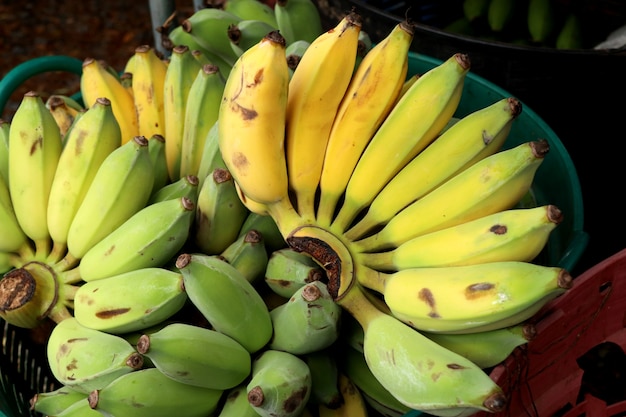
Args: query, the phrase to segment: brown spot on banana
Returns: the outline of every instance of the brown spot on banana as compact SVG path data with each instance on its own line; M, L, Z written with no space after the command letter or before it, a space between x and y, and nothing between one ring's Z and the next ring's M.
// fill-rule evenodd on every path
M131 309L129 308L117 308L119 309L107 310L101 311L96 313L96 317L103 319L107 319L118 316L119 315L127 313Z
M465 294L466 298L470 300L475 299L484 296L495 289L496 285L492 283L485 282L478 283L472 284L466 287Z
M439 318L441 317L436 310L436 305L435 298L432 292L427 288L422 288L418 294L418 299L423 302L424 302L429 306L431 310L428 314L430 318Z

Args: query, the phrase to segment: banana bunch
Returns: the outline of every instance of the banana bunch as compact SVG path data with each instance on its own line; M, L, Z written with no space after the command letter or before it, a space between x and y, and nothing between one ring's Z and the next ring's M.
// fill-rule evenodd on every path
M275 30L238 56L226 81L217 124L217 134L222 161L233 177L239 198L253 214L271 216L289 247L270 254L264 283L277 298L268 297L275 335L268 347L306 356L314 353L301 348L299 341L312 333L301 330L322 319L302 313L304 292L325 290L342 310L339 336L318 336L316 352L325 351L339 359L346 345L356 350L369 373L358 367L342 370L358 388L360 377L366 405L398 414L417 409L432 415L465 416L481 411L498 412L506 408L507 396L484 372L529 340L533 328L530 320L549 301L565 293L572 285L572 276L563 268L533 263L564 216L557 206L527 204L535 175L551 148L547 140L537 138L506 148L505 141L523 106L512 96L465 115L456 114L471 63L468 55L457 53L419 76L407 75L407 54L414 32L410 22L401 22L357 61L362 18L354 11L347 13L335 27L309 42L293 72L285 61L288 40ZM292 278L283 278L272 268L287 265L295 271ZM281 342L281 326L293 322L290 340ZM309 276L318 267L326 272L322 279ZM478 349L469 348L478 340L487 344ZM339 376L331 391L341 392ZM314 395L318 403L333 395ZM309 264L301 255L314 259L317 266ZM326 310L324 322L326 328L331 317ZM293 309L287 320L281 312Z

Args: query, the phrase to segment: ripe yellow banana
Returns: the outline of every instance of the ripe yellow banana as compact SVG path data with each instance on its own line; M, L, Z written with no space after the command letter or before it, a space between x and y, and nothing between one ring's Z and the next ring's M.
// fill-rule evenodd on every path
M356 250L370 252L399 245L417 236L466 222L490 214L511 208L524 196L531 186L536 172L550 148L546 140L539 140L520 144L510 149L504 150L483 159L456 175L434 190L408 206L397 214L378 232L354 243Z
M335 116L350 82L355 64L359 33L361 28L361 16L351 11L334 28L322 34L312 41L300 61L289 82L286 116L286 156L290 190L294 192L296 201L296 209L300 215L312 221L315 217L315 200L324 161L324 155Z
M408 66L408 52L414 33L414 27L407 22L401 22L396 25L388 36L370 50L360 63L337 110L337 114L332 124L324 157L320 181L320 200L315 221L322 226L329 226L332 222L337 203L344 191L359 158L377 129L383 122L394 105L406 78Z
M2 119L0 119L0 174L8 184L8 155L9 153L8 148L9 144L10 122Z
M362 285L382 294L393 316L419 330L434 332L471 332L478 328L483 331L502 327L500 321L515 316L517 323L527 320L546 302L566 292L572 285L572 277L564 268L544 266L525 262L509 261L502 261L463 266L411 268L391 273L384 273L365 268L357 278ZM524 315L517 315L523 311Z
M121 129L122 139L122 143L126 143L139 134L139 126L133 97L125 87L121 84L120 80L108 71L98 60L92 58L88 58L83 61L81 80L80 78L80 89L83 100L87 108L91 106L100 97L108 98L111 102L112 109Z
M5 180L4 177L0 176L0 233L3 237L0 241L0 252L8 253L15 252L20 252L26 256L32 249L28 250L31 244L30 239L26 236L19 223L16 217L11 198L8 185Z
M62 138L64 138L66 134L71 127L75 119L82 109L74 107L69 100L74 100L69 97L65 97L53 94L46 100L45 104L53 116L60 130ZM80 106L75 101L73 102Z
M390 180L374 198L363 217L345 233L348 239L355 240L361 237L368 231L378 225L386 223L397 213L412 202L422 197L456 174L484 158L500 150L509 134L513 123L522 110L522 104L515 98L504 98L486 107L476 111L458 120L413 159Z
M141 45L135 49L135 56L134 63L132 67L132 87L134 103L138 120L139 135L149 138L156 134L165 135L164 106L164 91L163 87L167 69L167 65L156 53L155 49L148 45Z
M8 185L14 212L21 228L26 235L35 242L37 254L43 261L47 257L51 248L51 241L47 219L48 200L55 172L57 168L62 149L62 141L59 128L41 97L36 92L27 92L24 96L13 117L9 134Z
M338 232L346 230L357 214L369 204L391 178L422 150L434 140L451 118L456 110L462 94L465 77L470 67L470 61L467 55L458 53L422 75L399 100L375 134L366 148L356 166L345 191L345 199L332 225L333 229Z
M377 270L392 271L410 268L466 265L490 262L509 261L532 262L544 248L552 231L560 224L563 218L562 212L553 204L534 208L505 210L454 226L418 236L403 243L390 251L367 253L354 253L355 259L364 265Z

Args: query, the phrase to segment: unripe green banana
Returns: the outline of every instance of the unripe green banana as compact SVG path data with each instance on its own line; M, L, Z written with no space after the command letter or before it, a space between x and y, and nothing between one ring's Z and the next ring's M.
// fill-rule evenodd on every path
M227 391L225 399L221 409L217 415L217 417L258 417L257 413L247 400L247 390L246 383L243 383Z
M506 29L512 20L515 12L515 6L516 0L490 0L487 12L487 19L490 29L495 32L500 32Z
M122 337L86 327L82 325L75 318L71 317L60 322L52 329L47 344L47 359L53 376L61 383L74 389L87 394L94 390L103 388L122 375L136 371L143 366L143 357Z
M51 242L47 217L48 199L54 176L62 150L62 145L60 131L54 119L40 96L35 92L30 91L24 94L23 98L14 115L10 126L9 137L9 165L8 184L15 215L24 233L35 242L39 256L45 260L50 250Z
M278 0L274 7L274 11L278 29L284 37L287 44L300 40L311 42L324 32L323 26L321 20L321 16L316 4L311 0Z
M238 23L231 25L228 29L228 36L234 47L240 50L246 50L259 42L270 32L276 29L274 26L264 21L256 19L244 19ZM254 0L254 2L261 3L257 0Z
M88 282L144 268L159 267L176 255L186 242L195 213L195 204L189 199L183 198L167 200L146 206L138 211L116 229L93 246L85 253L80 262L80 273L83 280Z
M136 212L145 206L150 196L154 179L154 172L148 149L148 140L142 136L137 136L119 147L109 154L101 164L69 228L67 242L69 251L76 259L81 258L88 250L122 224Z
M20 226L14 210L8 185L4 177L0 175L0 233L3 237L0 241L0 252L16 252L26 250L30 245L30 241Z
M198 175L200 163L208 133L212 126L216 123L225 83L225 79L221 74L218 67L214 65L204 65L198 73L190 88L186 105L183 134L181 148L181 156L179 177L191 174Z
M182 275L174 271L163 268L143 268L85 283L79 288L74 297L74 315L79 323L89 328L115 334L121 334L144 329L155 325L171 317L183 308L187 300Z
M486 16L490 1L491 0L464 0L462 5L463 9L464 16L467 20L471 22L479 18Z
M183 275L185 289L190 300L215 329L231 337L240 343L251 353L258 351L267 344L272 336L272 323L269 311L263 299L249 281L234 267L217 256L213 256L201 254L182 254L177 259L176 266Z
M499 412L505 409L506 398L501 389L484 371L467 359L438 345L398 319L381 311L372 304L362 292L360 285L353 285L336 301L359 321L364 330L364 355L371 372L384 388L390 392L398 401L407 407L435 415L456 415L455 411L468 408L477 411ZM428 364L426 372L423 364Z
M56 416L77 402L77 401L86 399L88 394L77 390L68 386L61 386L61 387L51 391L36 393L30 400L30 410L48 416Z
M169 183L169 176L165 151L166 145L166 141L163 135L156 134L148 138L148 148L150 157L154 171L154 180L151 195L158 190Z
M216 168L204 182L198 193L198 197L195 221L191 230L191 236L195 244L204 253L211 255L222 253L237 238L239 231L249 212L238 196L233 178L228 170L223 168Z
M310 45L310 42L301 39L297 40L286 46L285 53L289 70L290 76L291 76L299 63L302 57Z
M252 364L251 378L247 386L247 397L249 402L261 417L270 417L274 416L289 417L300 416L310 398L312 386L311 374L308 365L296 355L286 352L268 349L262 352L255 359Z
M318 281L314 281L305 285L296 291L287 303L282 304L270 311L274 332L268 345L269 349L281 350L299 355L330 347L338 338L341 313L341 308L336 304L331 296L325 283Z
M249 375L251 371L251 357L249 352L240 344L230 337L215 330L184 323L172 323L155 332L142 335L137 342L137 351L149 358L156 368L160 370L163 374L179 382L211 389L224 390L232 388L243 382Z
M92 391L89 396L89 403L91 408L107 416L142 417L170 417L174 415L182 417L207 417L217 410L223 391L190 385L179 382L166 376L156 368L146 368L118 378L102 389Z
M198 168L197 176L199 180L198 190L202 188L204 181L213 173L216 168L227 168L224 162L219 147L218 130L218 125L216 121L207 133Z
M560 29L557 36L555 45L557 49L580 49L584 47L583 43L580 17L573 13L572 13L567 16L563 25Z
M551 267L516 261L503 261L464 266L421 268L412 268L386 274L364 268L358 279L361 284L382 294L385 302L394 316L419 330L435 332L456 332L461 333L492 329L503 327L500 321L510 317L515 317L518 323L524 321L532 316L546 302L566 292L572 285L572 278L566 270L558 267Z
M343 397L340 391L338 382L339 378L339 369L333 348L326 348L307 353L301 356L308 366L311 374L312 383L310 401L316 404L321 404L330 409L337 409L343 402Z
M243 274L249 282L255 283L261 280L265 273L268 262L268 253L265 246L263 234L258 231L253 229L240 236L229 245L220 255Z
M307 284L324 279L325 273L323 269L308 255L304 253L298 252L291 248L287 247L271 252L266 269L265 276L265 281L269 288L277 294L287 298L291 297L301 288Z
M88 395L86 397L77 401L73 404L58 414L54 414L54 417L101 417L103 414L98 411L92 409L89 403Z
M271 216L264 216L253 212L249 212L241 227L238 238L251 230L257 230L263 235L265 246L268 253L268 256L275 251L286 247L286 243L276 223Z
M8 184L9 156L8 145L9 147L9 142L10 122L2 119L0 119L0 174Z
M269 25L274 29L278 29L278 26L273 8L263 1L255 0L226 0L223 6L224 10L246 20L259 20L264 22Z
M198 177L194 175L189 175L180 178L177 180L166 185L152 194L147 204L150 205L160 202L173 199L180 199L184 197L196 204L197 200L198 186Z
M529 0L527 13L527 27L532 41L541 44L545 43L552 34L554 27L554 14L552 0Z
M2 275L12 269L16 267L18 267L18 263L15 258L13 254L6 252L0 252L0 275Z
M497 365L504 360L519 346L526 344L535 337L537 331L533 323L520 323L509 327L502 328L478 332L459 334L447 334L423 332L425 336L442 346L467 358L483 369L490 368Z

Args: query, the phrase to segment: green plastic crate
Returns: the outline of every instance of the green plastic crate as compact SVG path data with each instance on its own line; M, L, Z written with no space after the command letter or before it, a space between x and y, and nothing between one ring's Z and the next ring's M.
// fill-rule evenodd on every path
M563 144L551 128L531 109L523 104L523 111L516 120L504 148L509 148L528 140L545 139L549 142L551 150L537 172L533 188L538 204L556 204L564 213L564 221L553 231L546 247L537 259L539 263L573 269L587 246L588 236L583 227L584 217L582 195L576 170L568 153ZM48 370L44 347L29 340L25 331L8 325L0 319L0 417L40 416L29 411L28 400L38 391L50 390L58 386ZM3 109L12 91L27 79L38 73L57 70L80 73L79 60L67 57L42 57L14 68L0 83L0 111ZM511 95L506 91L481 77L474 74L470 71L466 78L463 94L456 116L461 117ZM409 52L409 75L425 72L441 63L439 59ZM414 411L402 417L416 417L422 413Z

